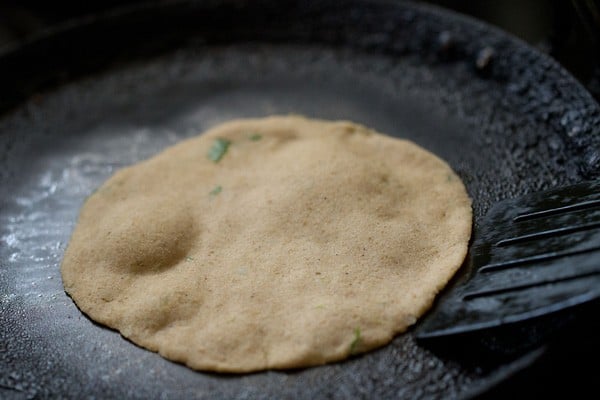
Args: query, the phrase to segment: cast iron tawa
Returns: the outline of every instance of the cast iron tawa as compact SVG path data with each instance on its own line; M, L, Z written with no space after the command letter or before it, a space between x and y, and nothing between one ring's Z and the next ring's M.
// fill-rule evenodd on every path
M182 1L131 8L59 30L0 57L3 110L9 110L0 120L0 397L7 398L321 398L470 398L534 362L544 351L539 342L503 361L469 363L440 355L417 344L411 331L395 338L389 345L343 362L295 371L272 371L242 375L227 375L196 372L141 348L86 318L64 292L58 268L81 204L92 191L119 168L152 156L167 146L231 118L297 113L311 117L354 120L386 133L411 140L447 160L464 181L473 199L475 226L493 201L598 176L600 107L557 63L493 28L435 8L388 1L329 1Z

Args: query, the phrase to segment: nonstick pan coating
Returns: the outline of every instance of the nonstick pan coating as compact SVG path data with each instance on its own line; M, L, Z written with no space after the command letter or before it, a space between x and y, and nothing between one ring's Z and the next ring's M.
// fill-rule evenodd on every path
M472 397L534 361L544 350L527 351L510 361L477 367L441 357L418 345L410 333L396 337L390 345L348 361L297 371L272 371L239 376L196 372L138 347L114 332L87 319L64 293L58 267L83 200L118 168L151 156L167 146L230 118L289 113L332 119L350 119L420 144L448 161L464 181L474 201L475 224L493 201L540 189L598 177L600 109L580 85L551 60L493 28L438 9L393 1L333 1L264 2L258 1L178 2L134 8L59 30L0 57L1 83L5 95L0 103L6 114L0 119L0 397L13 398L81 397L142 398L464 398Z

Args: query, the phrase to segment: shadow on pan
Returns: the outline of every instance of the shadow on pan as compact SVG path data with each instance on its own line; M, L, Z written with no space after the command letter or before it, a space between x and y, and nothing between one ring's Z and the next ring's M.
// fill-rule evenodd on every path
M487 25L432 7L389 1L325 1L288 1L182 1L134 6L59 28L1 56L0 181L3 187L0 202L0 295L0 395L11 398L98 396L142 398L171 397L199 398L348 397L466 398L545 393L540 379L561 377L585 391L594 384L584 368L563 365L570 355L599 354L591 339L599 331L581 315L547 323L555 337L514 331L507 336L525 335L525 345L517 351L500 338L487 348L500 357L476 358L473 343L466 343L457 356L420 347L411 334L401 335L386 347L348 361L305 370L233 376L198 373L139 348L83 317L62 290L58 266L83 199L116 169L153 155L164 147L230 118L294 112L322 118L347 118L414 141L446 159L463 179L474 202L475 225L494 201L533 191L599 177L600 107L557 63ZM553 332L571 319L577 319L567 334Z

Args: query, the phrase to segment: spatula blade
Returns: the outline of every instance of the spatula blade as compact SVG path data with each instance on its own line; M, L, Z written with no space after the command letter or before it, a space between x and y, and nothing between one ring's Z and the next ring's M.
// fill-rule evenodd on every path
M600 180L532 194L497 203L488 213L477 230L470 253L470 275L465 282L456 286L442 296L434 309L417 328L416 335L419 340L429 340L486 331L550 314L593 301L600 298Z

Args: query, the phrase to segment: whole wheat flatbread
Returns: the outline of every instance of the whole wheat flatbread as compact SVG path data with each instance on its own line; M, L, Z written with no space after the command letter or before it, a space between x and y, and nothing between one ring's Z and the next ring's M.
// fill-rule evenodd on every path
M139 164L120 170L97 190L84 204L61 266L64 286L81 310L94 320L116 329L135 343L195 369L234 372L309 366L333 361L386 344L394 335L407 329L430 307L435 296L464 261L471 230L471 202L461 181L445 162L409 141L392 138L351 122L330 122L287 116L232 121L214 128L200 136L182 142Z

